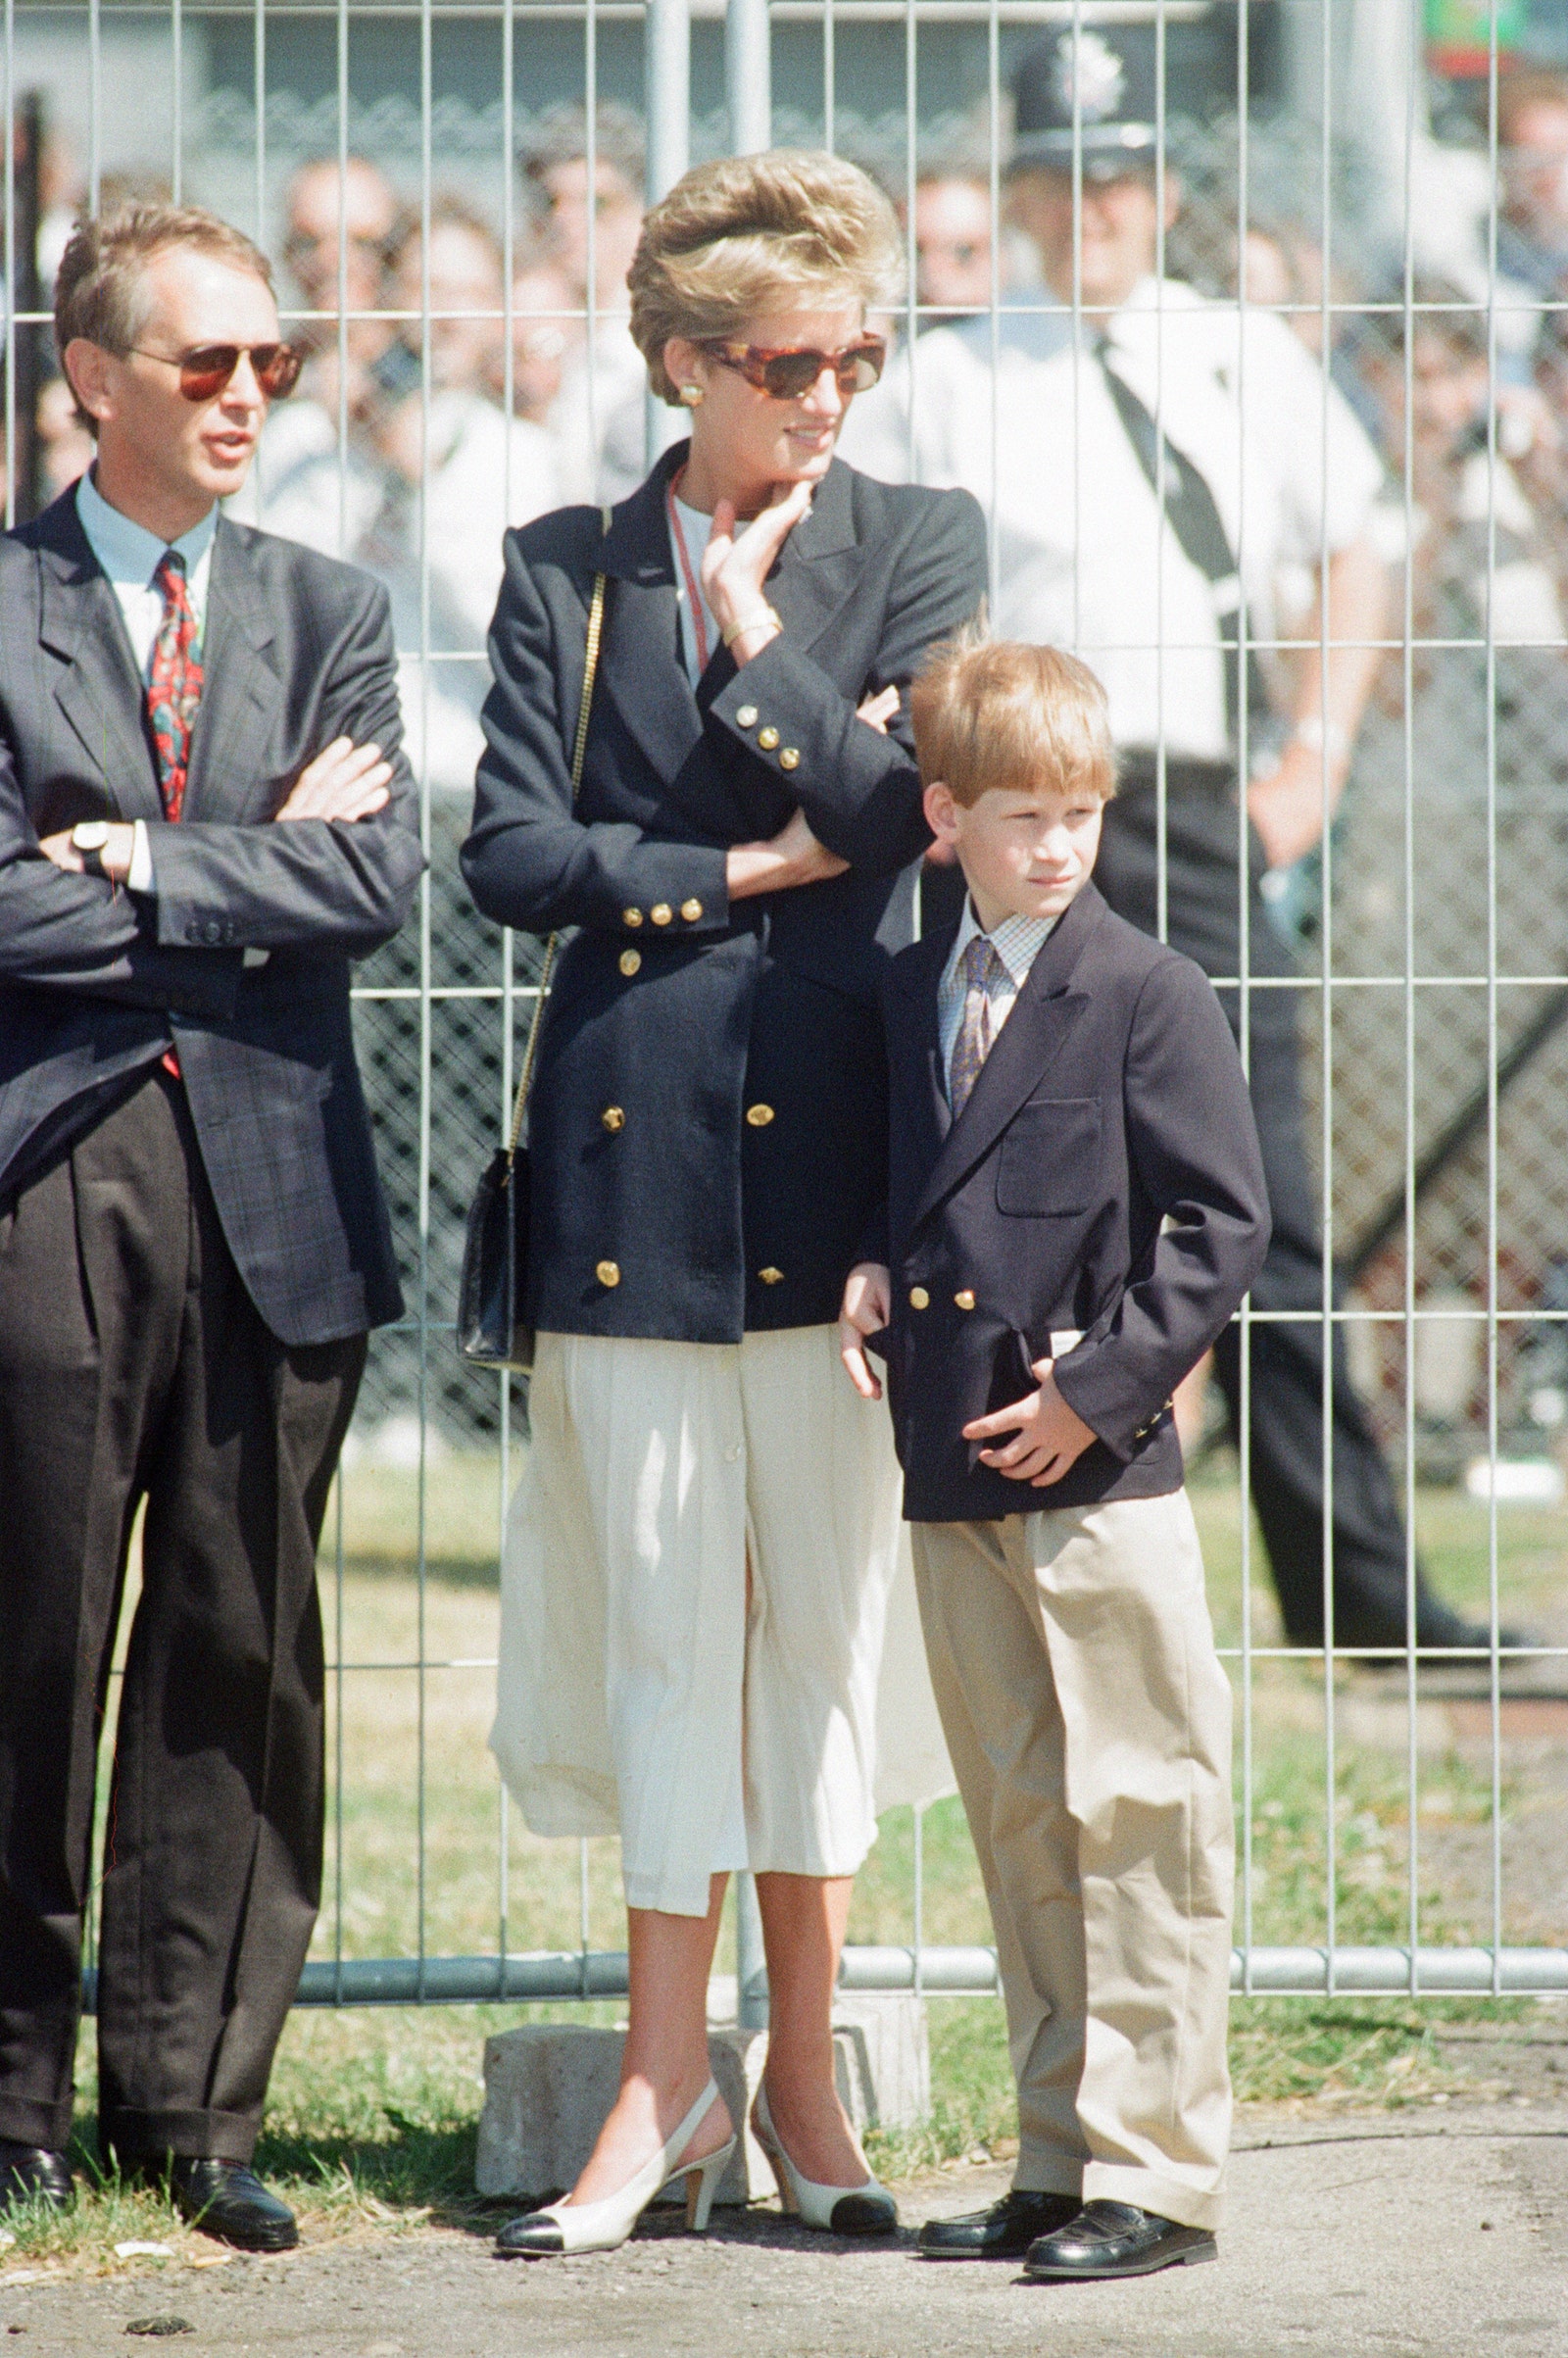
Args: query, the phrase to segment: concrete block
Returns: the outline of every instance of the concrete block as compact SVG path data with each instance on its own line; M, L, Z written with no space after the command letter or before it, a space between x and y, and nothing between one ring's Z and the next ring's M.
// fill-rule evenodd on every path
M930 2057L925 2000L908 1991L839 1994L833 2013L840 2092L858 2135L869 2128L898 2129L914 2127L930 2112ZM844 2088L847 2072L853 2084L853 2095Z
M552 2023L524 2026L487 2039L484 2053L485 2100L478 2135L476 2186L480 2194L538 2197L570 2186L586 2162L619 2087L624 2030ZM834 2009L835 2070L839 2092L858 2134L874 2127L904 2127L915 2124L929 2108L929 2052L923 2004L907 1992L841 1998ZM750 2108L765 2063L768 2035L728 2024L710 2028L710 2064L734 2121L748 2121L747 2132L715 2197L720 2204L744 2204L775 2193L772 2170L749 2129Z
M488 2038L484 2052L485 2099L478 2135L476 2188L483 2195L538 2196L569 2187L585 2164L618 2090L624 2030L553 2023L527 2026ZM710 2032L710 2064L734 2122L747 2121L765 2057L766 2033L740 2031L732 2025ZM748 2130L715 2197L720 2204L743 2204L775 2190L770 2166Z

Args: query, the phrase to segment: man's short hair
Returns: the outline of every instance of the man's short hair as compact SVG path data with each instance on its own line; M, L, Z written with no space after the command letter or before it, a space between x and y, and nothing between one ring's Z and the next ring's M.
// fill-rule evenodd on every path
M1104 689L1086 663L1052 646L994 640L970 630L935 649L910 688L910 705L917 759L923 783L944 782L960 806L971 807L991 788L1029 792L1040 788L1105 801L1116 791L1115 760Z
M519 167L525 184L541 191L550 172L564 164L586 160L587 147L587 116L582 106L566 105L549 108L519 157ZM646 166L646 146L642 123L628 108L604 100L595 108L595 163L608 165L617 173L631 195L640 198Z
M202 207L132 201L78 221L67 245L56 279L54 301L55 337L62 362L69 343L82 338L122 359L131 351L146 322L147 305L143 283L146 266L161 253L180 246L203 253L258 277L270 291L273 278L269 259L248 236ZM97 423L81 412L76 413L94 433Z

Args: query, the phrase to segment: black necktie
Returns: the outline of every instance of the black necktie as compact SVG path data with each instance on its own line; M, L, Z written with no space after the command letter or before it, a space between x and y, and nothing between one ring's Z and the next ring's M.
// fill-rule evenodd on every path
M1166 518L1185 556L1216 588L1216 621L1223 648L1227 730L1233 746L1238 742L1240 722L1240 646L1243 635L1244 603L1236 557L1208 483L1161 432L1148 407L1111 365L1109 338L1100 337L1094 349L1117 414L1151 488L1160 497L1159 455L1163 445L1163 503ZM1250 725L1255 729L1268 719L1270 704L1254 647L1247 645L1247 683Z

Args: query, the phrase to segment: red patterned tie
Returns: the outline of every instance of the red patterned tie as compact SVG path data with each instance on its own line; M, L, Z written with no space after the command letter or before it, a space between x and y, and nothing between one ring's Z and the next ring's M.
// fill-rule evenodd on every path
M156 746L161 794L167 820L176 822L181 818L186 786L190 739L203 685L203 670L196 654L197 624L186 582L184 561L176 551L168 548L160 562L153 580L164 596L164 612L153 649L148 691L149 714Z
M176 823L181 818L187 780L190 739L203 685L203 670L194 651L198 629L186 580L184 560L175 550L166 549L153 577L164 598L164 612L153 647L148 689L148 709L156 749L161 796L167 820ZM182 1078L176 1051L170 1049L161 1061L173 1078Z

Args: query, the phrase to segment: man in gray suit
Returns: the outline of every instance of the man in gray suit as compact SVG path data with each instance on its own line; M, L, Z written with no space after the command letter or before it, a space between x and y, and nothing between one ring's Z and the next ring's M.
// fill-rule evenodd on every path
M321 1883L323 1668L314 1550L372 1328L402 1305L352 1043L349 967L404 923L422 868L415 787L402 749L385 595L353 569L221 518L217 502L241 484L271 397L290 390L299 363L280 337L267 262L246 238L198 210L139 206L77 227L58 276L55 321L66 372L98 445L95 467L35 523L0 540L0 2190L65 2203L97 1747L132 1523L144 1501L141 1595L129 1637L105 1845L98 1991L101 2142L126 2172L166 2175L183 2212L235 2244L277 2250L295 2242L293 2216L249 2172L271 2060L311 1936Z

